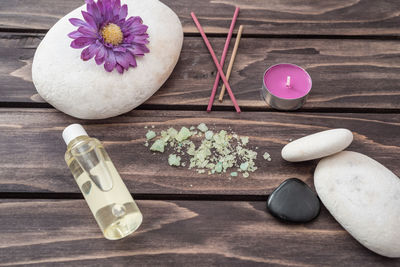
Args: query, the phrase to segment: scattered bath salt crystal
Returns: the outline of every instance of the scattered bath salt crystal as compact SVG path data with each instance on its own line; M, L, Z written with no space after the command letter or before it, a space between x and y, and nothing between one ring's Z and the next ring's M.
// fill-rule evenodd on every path
M249 173L248 172L244 172L243 175L244 178L248 178L249 177Z
M178 132L176 129L171 127L171 128L168 129L167 132L172 138L175 138L177 136Z
M194 125L193 127L192 125L189 129L192 131L195 129Z
M292 142L294 140L290 138L289 141L290 142Z
M157 151L162 153L164 152L165 142L161 139L157 139L159 140L156 140L150 148L151 151Z
M150 127L154 129L156 127L153 125Z
M231 171L230 176L235 177L239 176L238 175L238 173L236 172L232 172Z
M188 145L187 151L188 155L193 156L195 154L196 148L195 150L195 145L194 143L190 141L190 143Z
M240 139L242 143L243 146L246 146L247 145L249 141L249 137L240 137Z
M205 125L207 124L201 123L197 126L197 129L203 132L204 132L208 131L208 127Z
M191 136L191 133L189 129L185 127L182 127L181 129L175 138L177 141L182 142L184 140L185 140Z
M170 136L167 131L161 131L161 138L164 142L168 143L167 142L170 138Z
M185 161L184 163L183 161L181 164L182 167L185 167L186 165Z
M146 134L146 139L149 140L154 139L152 138L156 137L156 133L153 131L149 130Z
M205 137L207 140L211 140L213 136L213 132L212 131L208 131L205 133Z
M222 169L223 167L221 162L217 162L219 163L215 166L215 171L219 173L223 172L222 171Z
M149 128L147 127L149 126L144 126L145 129Z
M150 146L148 145L150 144L146 141L144 145L146 147Z
M193 187L192 183L191 185L190 183L190 187Z
M249 162L245 162L240 165L240 168L242 171L246 171L247 170L249 166Z
M205 170L203 169L199 169L196 171L200 174L206 173L205 172Z
M263 156L263 157L265 160L269 160L269 162L271 158L269 153L267 152L265 152Z
M170 166L180 166L181 157L174 154L170 154L168 158L168 162Z

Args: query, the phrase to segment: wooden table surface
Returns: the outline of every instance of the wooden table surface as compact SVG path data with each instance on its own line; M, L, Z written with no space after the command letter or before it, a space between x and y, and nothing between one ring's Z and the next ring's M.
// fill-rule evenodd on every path
M279 150L290 140L321 130L344 127L353 131L355 140L349 149L366 154L376 159L399 175L400 127L400 2L392 0L277 1L273 0L164 0L180 17L185 34L181 57L171 77L155 95L135 110L121 116L104 120L88 121L75 119L56 110L38 96L31 80L31 65L35 49L49 28L62 16L82 4L83 0L1 0L0 8L0 266L22 265L45 266L65 265L80 266L266 266L400 266L400 260L385 258L371 252L354 240L333 218L324 207L317 219L311 223L296 225L278 222L266 212L266 200L269 193L284 180L291 177L298 177L313 187L313 172L317 161L294 164L282 161ZM144 222L136 233L120 241L107 241L103 237L63 159L65 147L60 134L69 123L81 123L92 136L101 139L144 214ZM202 121L218 129L230 127L239 134L250 136L250 144L270 152L273 161L256 160L259 170L248 178L230 179L226 176L210 176L168 166L164 155L152 155L144 145L145 125L154 125L157 130L173 127L196 125ZM231 79L231 85L243 111L240 115L236 114L229 100L217 104L212 113L205 113L205 109L216 72L207 50L190 17L190 11L195 11L218 55L222 49L235 5L242 7L237 24L244 24L245 28ZM261 101L259 94L263 71L277 62L290 62L304 67L312 76L313 88L307 103L300 111L287 113L272 110Z

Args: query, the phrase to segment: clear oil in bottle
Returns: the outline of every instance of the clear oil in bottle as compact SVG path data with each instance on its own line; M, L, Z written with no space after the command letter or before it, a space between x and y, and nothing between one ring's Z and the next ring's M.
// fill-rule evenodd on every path
M88 205L103 233L106 238L112 240L120 239L135 231L140 225L142 221L142 215L104 148L101 143L97 139L89 137L83 127L78 124L73 124L64 129L63 138L67 145L67 150L65 154L65 160L71 171Z

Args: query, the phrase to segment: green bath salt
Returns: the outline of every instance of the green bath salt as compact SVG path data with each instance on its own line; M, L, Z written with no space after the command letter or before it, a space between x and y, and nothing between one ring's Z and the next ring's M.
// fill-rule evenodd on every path
M158 134L150 129L146 134L146 146L150 140L155 140L149 150L157 152L171 151L168 157L168 164L171 166L190 169L200 174L213 175L226 175L229 177L238 177L240 172L245 179L258 169L256 165L257 152L249 147L250 138L246 136L241 136L230 130L221 129L223 130L210 129L204 122L196 126L182 127L178 130L172 127L165 130L161 130ZM264 153L263 158L270 161L270 154Z

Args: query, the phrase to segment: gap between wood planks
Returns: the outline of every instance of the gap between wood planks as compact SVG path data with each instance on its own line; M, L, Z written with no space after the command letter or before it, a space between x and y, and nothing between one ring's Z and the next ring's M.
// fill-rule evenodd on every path
M198 201L267 201L269 195L241 195L219 194L131 194L135 200L169 200L173 201L177 200ZM83 199L83 195L80 193L72 193L34 192L0 192L0 199L69 199L73 200L78 199Z
M396 40L400 40L400 35L344 35L330 34L332 35L324 34L270 34L248 33L242 33L242 38L261 38L294 39L340 39L363 40L389 40L391 41ZM18 28L0 28L0 33L7 33L30 34L46 34L48 31L48 29L40 29ZM222 38L226 38L226 33L212 33L206 32L208 37ZM184 37L201 37L200 33L184 33ZM233 37L237 37L237 31L235 30Z
M300 110L292 111L298 113L357 113L380 114L400 114L400 108L391 109L373 108L301 108ZM154 110L177 111L206 111L207 105L173 105L147 104L143 104L134 109L136 110ZM54 109L51 105L47 103L27 102L0 102L0 108L36 108L40 109L45 108L49 108ZM266 107L251 107L241 106L241 110L244 112L283 112L278 110L277 110ZM233 106L213 106L212 112L213 111L235 112Z

